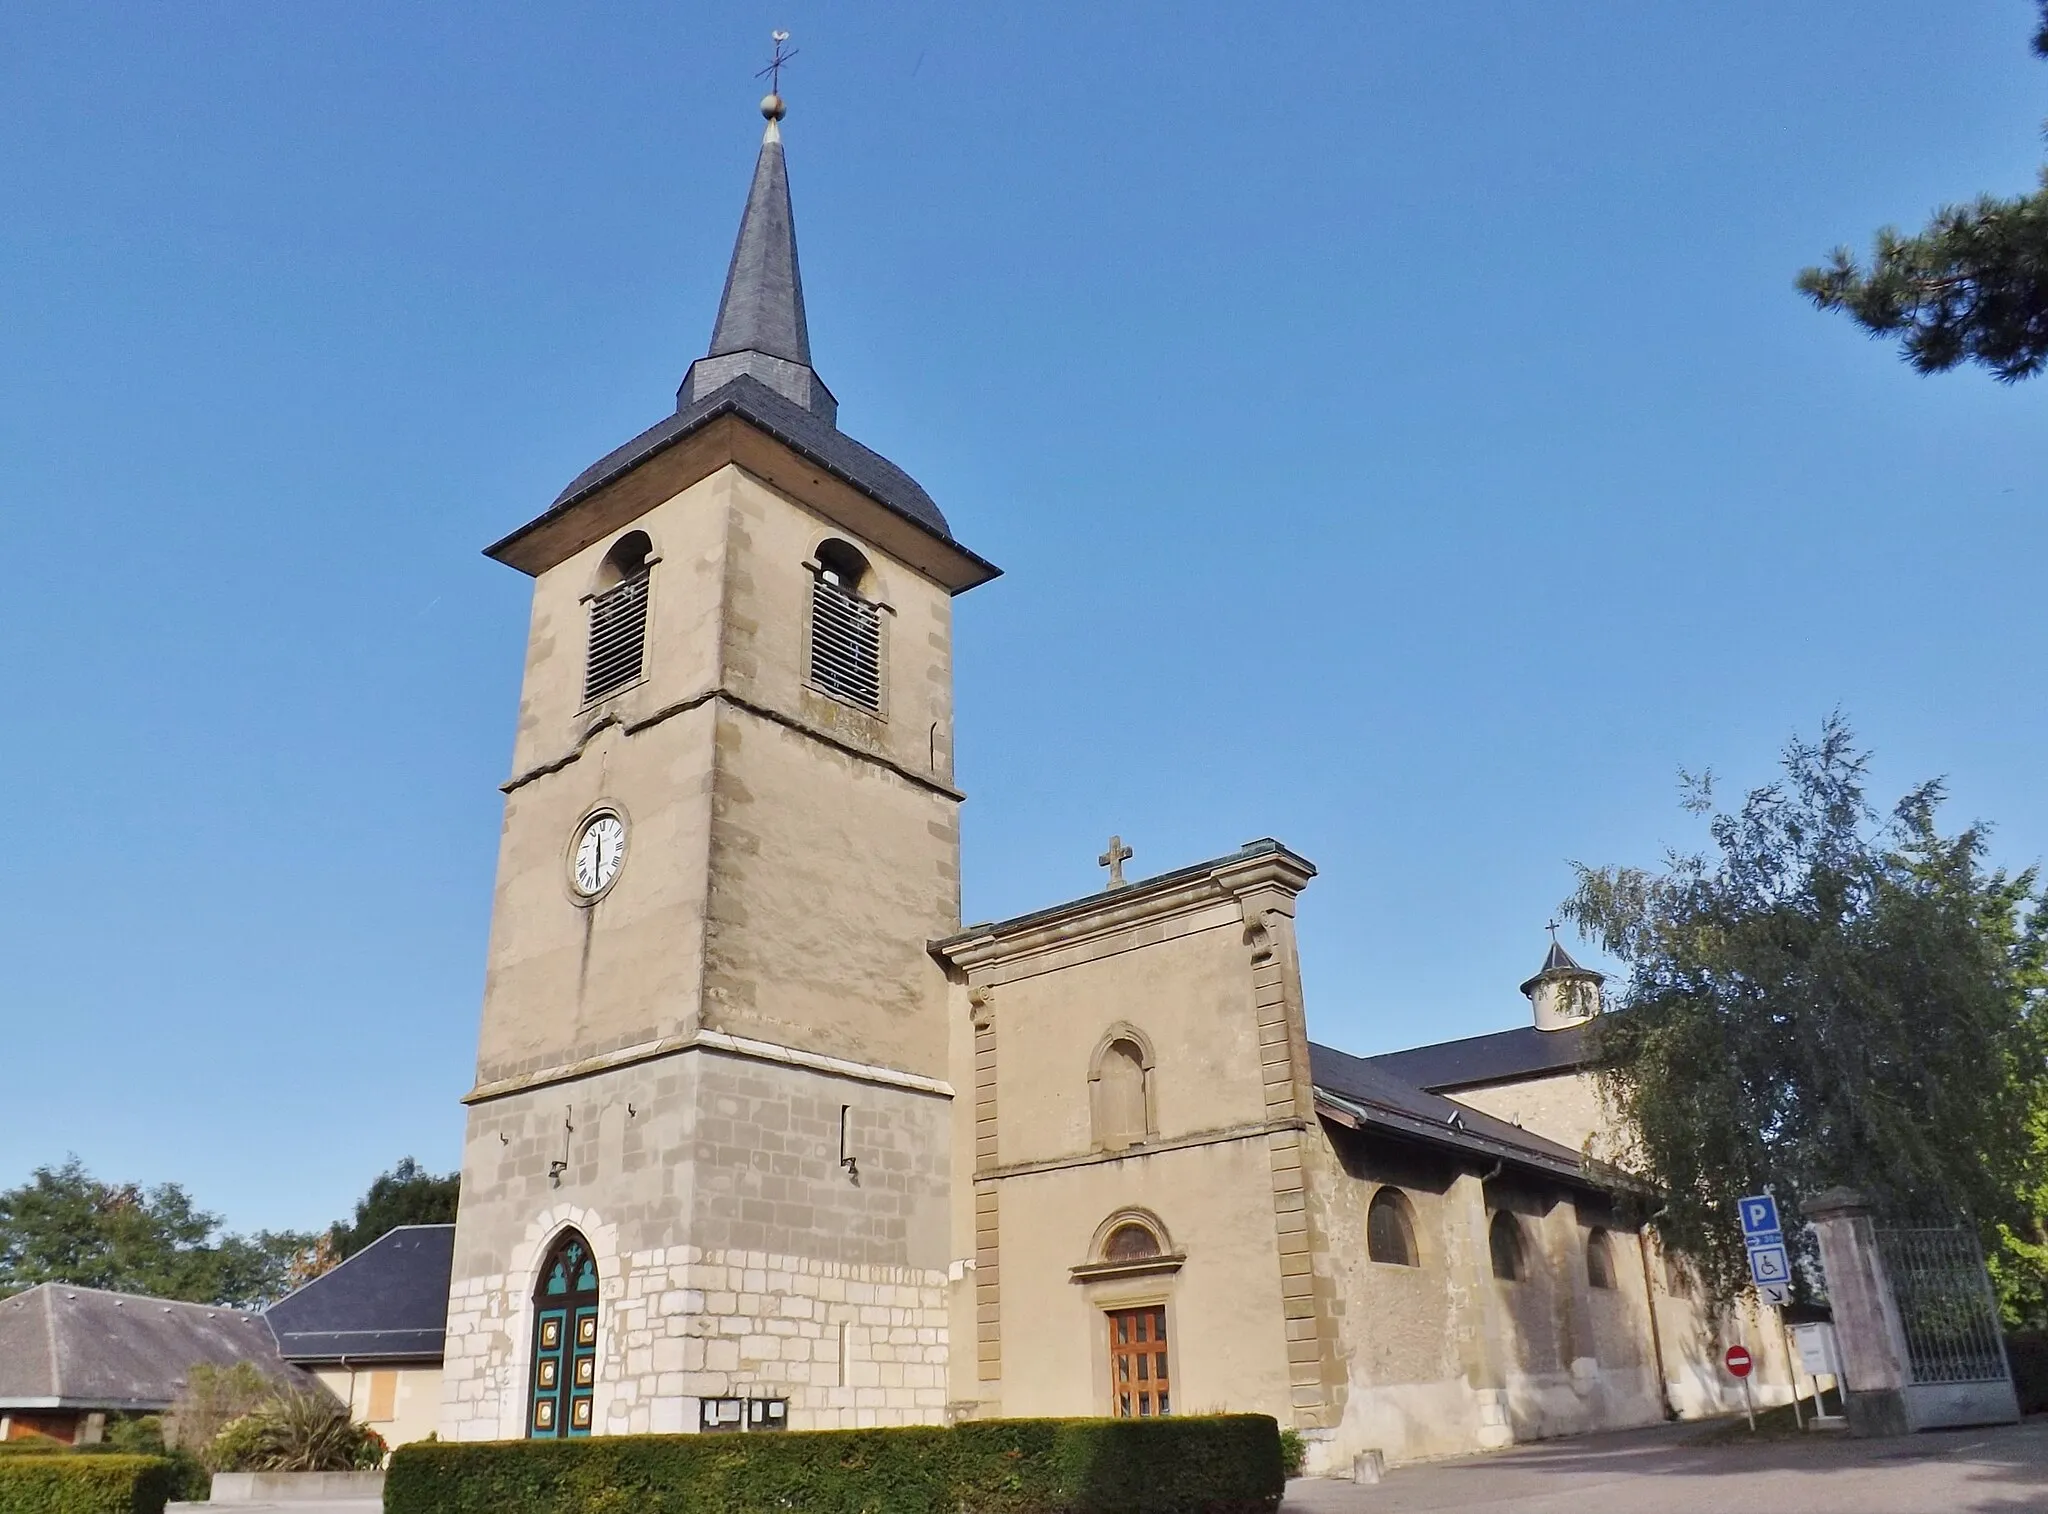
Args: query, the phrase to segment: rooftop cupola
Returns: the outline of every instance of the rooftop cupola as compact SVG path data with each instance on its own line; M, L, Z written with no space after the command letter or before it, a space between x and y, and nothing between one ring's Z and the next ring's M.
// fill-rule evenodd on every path
M1563 1030L1583 1023L1600 1013L1603 974L1580 966L1554 939L1539 972L1520 985L1520 992L1531 1000L1536 1028L1545 1031Z
M813 370L784 152L779 126L787 110L779 94L771 93L760 103L766 126L707 355L693 362L677 394L680 411L741 375L751 376L836 427L836 400Z

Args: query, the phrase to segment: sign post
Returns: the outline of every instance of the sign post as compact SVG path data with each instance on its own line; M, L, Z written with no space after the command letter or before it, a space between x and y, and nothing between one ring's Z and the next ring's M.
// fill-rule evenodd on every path
M1739 1199L1738 1209L1752 1281L1763 1304L1781 1308L1791 1301L1791 1267L1774 1195L1768 1192ZM1754 1364L1747 1350L1737 1345L1727 1352L1726 1368L1743 1382L1750 1429L1755 1430L1753 1391L1748 1377ZM1800 1420L1797 1376L1788 1342L1787 1353L1795 1420Z
M1781 1313L1780 1321L1782 1341L1785 1349L1792 1392L1792 1403L1796 1428L1803 1431L1805 1426L1798 1385L1800 1359L1793 1347L1790 1327ZM1819 1404L1819 1384L1814 1379L1816 1408Z
M1743 1384L1749 1428L1753 1433L1756 1427L1753 1396L1749 1379L1753 1368L1753 1357L1743 1345L1737 1344L1729 1347L1724 1357L1725 1368Z

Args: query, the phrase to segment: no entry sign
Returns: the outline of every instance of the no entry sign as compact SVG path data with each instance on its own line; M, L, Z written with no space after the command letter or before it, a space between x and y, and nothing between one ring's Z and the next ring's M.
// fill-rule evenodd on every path
M1746 1378L1753 1370L1753 1360L1749 1351L1739 1344L1730 1347L1725 1354L1724 1363L1728 1372L1739 1379Z

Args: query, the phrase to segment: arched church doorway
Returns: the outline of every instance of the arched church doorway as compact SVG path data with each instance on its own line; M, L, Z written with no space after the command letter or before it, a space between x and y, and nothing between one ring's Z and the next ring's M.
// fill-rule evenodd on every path
M532 1438L582 1437L591 1434L596 1357L599 1277L589 1246L580 1233L570 1229L558 1238L539 1272L535 1293L535 1323L531 1370L531 1398L528 1435Z

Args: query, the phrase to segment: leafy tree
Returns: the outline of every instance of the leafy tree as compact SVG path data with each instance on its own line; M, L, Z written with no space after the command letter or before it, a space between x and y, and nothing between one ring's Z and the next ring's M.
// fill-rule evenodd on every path
M1973 204L1942 207L1922 232L1908 237L1889 227L1879 230L1869 268L1862 267L1848 247L1837 248L1826 265L1804 269L1796 284L1821 309L1843 312L1874 335L1899 337L1904 358L1922 374L1949 370L1967 361L1981 364L2006 383L2033 376L2048 364L2048 171L2044 171L2040 191L2008 199L1982 195ZM2032 42L2035 53L2048 57L2048 0L2041 0L2041 23Z
M339 1262L367 1247L399 1225L452 1223L456 1217L460 1180L459 1173L436 1175L425 1170L415 1159L407 1155L391 1170L378 1176L355 1208L353 1222L336 1221L324 1238L332 1248L333 1261Z
M291 1257L311 1244L312 1237L291 1232L258 1232L255 1236L219 1235L220 1217L197 1208L180 1185L112 1185L93 1178L74 1155L60 1167L39 1167L25 1184L0 1192L0 1297L48 1281L201 1302L248 1306L280 1296Z
M1867 759L1838 715L1812 745L1795 739L1784 751L1782 780L1751 792L1734 811L1714 812L1710 777L1688 781L1688 808L1709 818L1710 850L1668 856L1662 870L1582 867L1566 913L1630 968L1596 1042L1604 1089L1622 1117L1623 1142L1608 1154L1658 1189L1652 1223L1720 1300L1740 1293L1748 1277L1734 1204L1741 1195L1774 1188L1791 1219L1805 1200L1839 1183L1857 1187L1898 1218L1969 1216L1995 1255L2011 1311L2040 1298L2043 1256L2020 1237L2038 1241L2048 1174L2048 904L2034 894L2035 874L1986 870L1982 826L1945 836L1936 825L1943 785L1922 783L1882 817L1865 800Z

